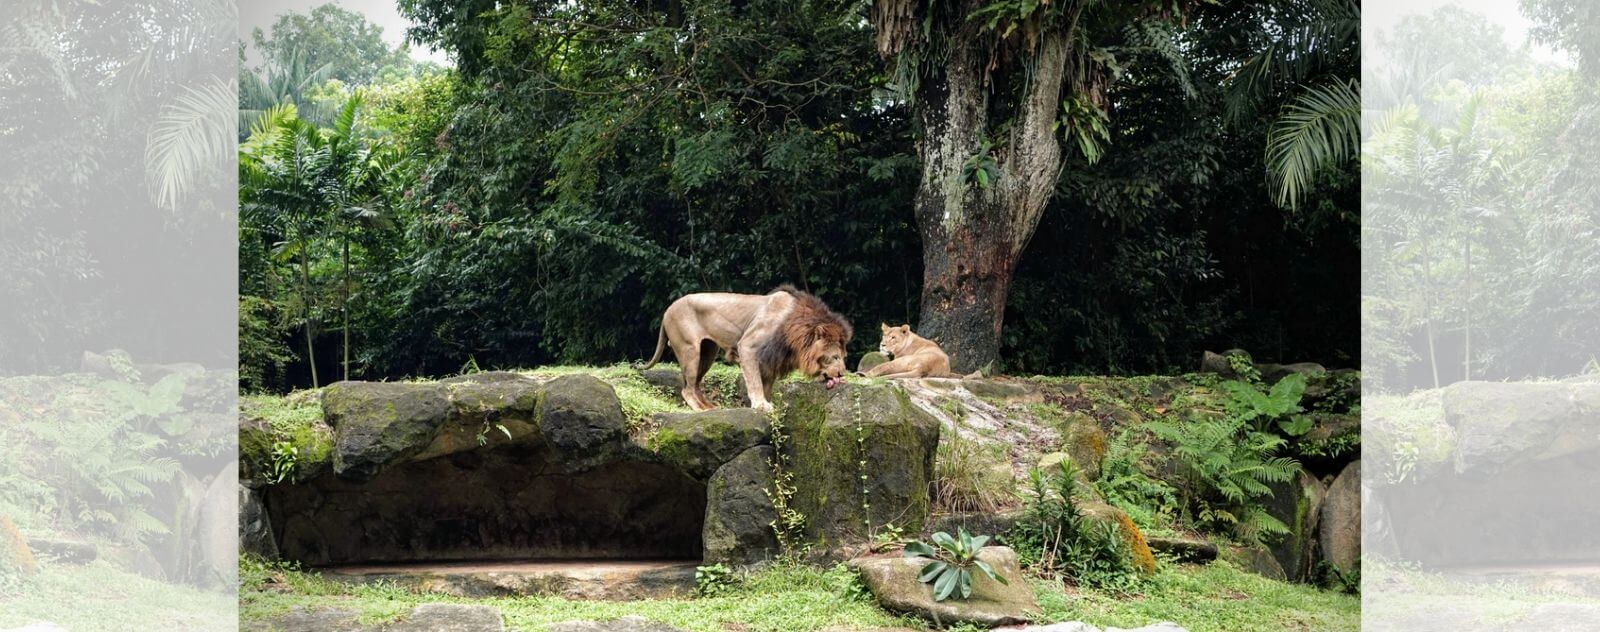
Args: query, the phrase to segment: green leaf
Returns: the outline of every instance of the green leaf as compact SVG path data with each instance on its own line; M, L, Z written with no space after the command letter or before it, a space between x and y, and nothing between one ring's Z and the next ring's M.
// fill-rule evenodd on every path
M959 587L960 572L957 569L951 568L939 576L933 587L935 600L938 601L943 601L950 597Z
M991 579L998 582L1003 585L1009 585L1005 577L1000 575L987 563L980 560L975 560L974 565Z
M942 561L933 561L923 567L919 572L918 582L928 583L933 581L948 568L948 564Z
M935 551L929 544L919 541L915 541L907 544L904 549L904 557L926 557L931 558L937 556Z

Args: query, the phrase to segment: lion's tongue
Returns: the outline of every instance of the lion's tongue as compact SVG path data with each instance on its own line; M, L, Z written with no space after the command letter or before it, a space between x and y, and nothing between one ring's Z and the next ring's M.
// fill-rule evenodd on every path
M826 388L831 390L833 388L839 383L843 381L838 378L830 377L826 379Z

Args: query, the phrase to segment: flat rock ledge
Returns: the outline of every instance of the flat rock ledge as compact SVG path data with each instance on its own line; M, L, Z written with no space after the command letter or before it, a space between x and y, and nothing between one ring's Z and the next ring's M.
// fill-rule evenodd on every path
M967 623L985 627L1022 624L1039 615L1040 611L1031 587L1026 582L1014 551L1004 546L990 546L979 552L978 558L992 566L1009 583L1001 584L980 573L974 573L972 593L968 599L935 601L931 586L918 581L918 572L928 561L897 555L854 558L849 563L861 576L864 583L882 607L890 611L919 617L943 626Z

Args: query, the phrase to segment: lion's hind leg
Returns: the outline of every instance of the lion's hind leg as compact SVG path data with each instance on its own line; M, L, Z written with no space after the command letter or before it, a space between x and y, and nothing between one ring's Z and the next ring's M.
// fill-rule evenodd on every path
M686 404L695 411L709 410L714 407L704 396L700 384L702 378L709 367L710 361L704 352L705 344L712 341L705 340L692 343L674 341L674 353L679 361L684 384L681 394ZM710 346L713 359L715 352L715 346L713 342Z

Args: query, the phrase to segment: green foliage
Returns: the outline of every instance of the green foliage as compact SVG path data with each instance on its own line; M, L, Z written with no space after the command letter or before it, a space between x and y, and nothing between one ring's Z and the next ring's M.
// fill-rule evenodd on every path
M1287 457L1276 456L1287 442L1275 434L1254 429L1242 417L1195 417L1184 421L1157 420L1146 425L1148 429L1171 446L1171 456L1179 466L1183 480L1179 488L1187 516L1201 529L1226 532L1243 542L1254 543L1287 533L1288 527L1265 510L1262 500L1272 492L1268 484L1291 480L1300 470L1299 463Z
M1070 461L1064 460L1055 471L1044 471L1037 468L1030 471L1030 496L1027 508L1027 519L1019 522L1003 535L1004 542L1016 551L1024 565L1041 575L1070 578L1080 586L1123 592L1137 588L1140 577L1132 561L1130 552L1116 525L1086 518L1079 507L1079 471Z
M1307 385L1305 375L1292 373L1280 379L1266 393L1253 383L1240 381L1225 381L1220 385L1230 396L1227 406L1227 413L1241 422L1250 424L1257 432L1268 432L1270 424L1274 423L1287 435L1292 437L1304 434L1312 428L1312 419L1299 413L1304 412L1300 403Z
M736 578L730 568L722 564L697 566L695 576L697 593L704 597L713 597L728 593L736 584Z
M965 599L971 596L972 582L972 569L976 568L989 578L1002 584L1009 584L1005 577L997 574L989 564L979 559L978 555L983 547L990 539L988 535L972 536L963 528L958 528L958 535L953 537L944 531L932 534L933 546L919 540L907 544L903 554L908 558L922 558L930 561L919 571L919 581L932 585L936 602L951 598Z

